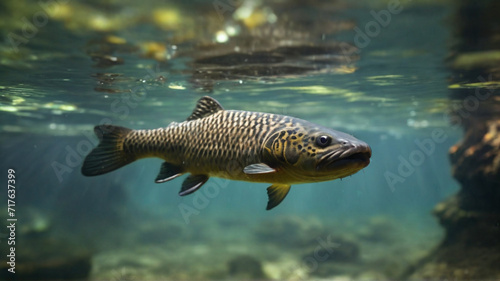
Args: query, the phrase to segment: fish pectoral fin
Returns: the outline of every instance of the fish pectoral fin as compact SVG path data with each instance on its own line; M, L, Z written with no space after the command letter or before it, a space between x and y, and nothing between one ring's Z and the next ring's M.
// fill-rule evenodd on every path
M243 170L245 174L259 174L272 173L276 172L276 169L273 168L264 163L255 163L257 164L252 164L245 167Z
M195 108L192 113L187 119L187 121L189 121L202 118L208 116L217 112L223 110L223 108L218 101L208 96L203 96L205 97L200 98L197 103Z
M162 183L173 179L183 174L183 170L182 167L174 165L170 163L166 162L164 162L161 166L160 171L158 175L155 180L156 183Z
M181 189L179 193L180 196L184 196L192 193L199 189L209 178L209 176L205 175L189 175L184 181L182 185Z
M266 209L267 210L269 210L275 207L281 203L288 193L290 189L291 185L285 185L273 184L273 185L267 188L268 198L269 196L268 203Z

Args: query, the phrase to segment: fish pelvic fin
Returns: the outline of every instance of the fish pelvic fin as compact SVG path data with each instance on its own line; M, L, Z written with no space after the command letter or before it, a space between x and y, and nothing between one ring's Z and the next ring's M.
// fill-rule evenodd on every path
M280 204L289 192L291 186L287 185L273 184L273 185L267 188L268 198L269 196L268 203L266 209L266 210L270 210Z
M99 125L94 128L94 131L100 141L97 147L93 149L85 159L81 171L84 176L94 176L104 174L115 170L136 160L136 158L130 155L127 155L123 149L123 143L125 138L132 130L127 128L111 125Z
M180 196L184 196L192 193L199 189L209 178L209 176L205 175L189 175L184 181L182 185L181 189L179 193Z

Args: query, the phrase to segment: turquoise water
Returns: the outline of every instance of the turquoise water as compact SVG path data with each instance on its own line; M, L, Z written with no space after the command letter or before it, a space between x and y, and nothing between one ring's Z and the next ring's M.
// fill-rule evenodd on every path
M6 40L1 46L2 57L0 98L2 171L15 169L18 267L22 275L23 263L51 268L60 261L82 256L90 259L89 280L202 280L267 279L306 280L318 278L392 279L438 244L442 231L430 212L434 206L458 190L458 185L451 176L447 151L461 136L460 129L448 123L448 70L444 62L449 52L450 27L447 21L454 6L403 3L383 27L373 15L389 9L385 2L368 6L339 3L295 7L282 4L255 4L253 14L264 14L265 22L277 30L290 33L283 37L259 36L245 30L255 24L238 22L225 13L220 20L212 3L183 4L149 3L145 5L108 3L102 6L90 1L86 3L60 3L32 37L13 48L12 34L22 34L23 22L16 19L2 25ZM177 196L182 178L161 184L153 183L162 161L158 159L143 159L109 174L90 178L80 174L82 159L97 142L92 132L93 125L108 123L136 129L151 129L182 121L191 113L197 100L204 95L215 97L226 109L261 111L294 116L348 133L370 144L373 152L371 164L361 171L342 180L294 186L282 205L265 212L268 185L213 179L193 195L182 197ZM360 252L323 261L311 254L320 241L327 240L332 234L339 245L355 245ZM249 47L266 50L261 57L237 58L222 64L219 56ZM11 3L16 16L32 15L41 9L35 2L24 12ZM336 42L345 42L358 47L348 55L334 48ZM243 271L234 265L242 255L252 258ZM162 8L180 15L177 23L173 14L151 16L153 11ZM253 260L262 265L263 275L247 270ZM148 52L154 48L144 42L156 42L160 47L156 59ZM85 22L101 22L106 18L112 23L90 25ZM327 51L309 50L309 46L320 46ZM370 39L362 42L358 30ZM294 16L301 20L282 20ZM164 18L173 21L165 26Z

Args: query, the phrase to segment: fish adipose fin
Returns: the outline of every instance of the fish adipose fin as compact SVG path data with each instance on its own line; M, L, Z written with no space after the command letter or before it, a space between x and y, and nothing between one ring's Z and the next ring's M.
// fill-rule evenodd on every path
M171 164L165 161L162 165L159 173L155 180L156 183L162 183L173 179L183 174L183 170L181 167Z
M283 185L275 184L267 188L268 197L269 197L268 203L266 209L267 210L269 210L275 207L281 203L288 193L290 189L291 185Z
M189 175L184 181L182 185L181 189L179 193L180 196L184 196L192 193L199 189L209 178L209 176L205 175Z
M258 164L253 164L246 166L243 170L245 174L258 174L273 173L277 171L273 168L264 163L256 163Z
M202 118L213 114L219 111L224 110L223 108L218 101L208 96L205 96L198 100L198 101L195 108L192 113L187 119L187 121L189 121Z
M110 125L99 125L94 128L95 135L96 134L100 141L99 145L91 151L89 155L85 159L81 170L83 175L88 176L94 176L104 174L115 170L136 160L135 157L126 154L123 149L123 142L125 138L132 130L127 128Z

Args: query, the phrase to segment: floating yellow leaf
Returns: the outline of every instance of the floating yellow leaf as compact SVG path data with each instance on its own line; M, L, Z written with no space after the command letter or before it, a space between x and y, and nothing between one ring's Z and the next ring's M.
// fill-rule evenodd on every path
M153 58L158 61L165 61L167 58L167 49L165 45L165 44L157 42L145 42L141 44L141 48L143 51L145 56L149 58Z
M162 28L168 30L177 29L181 23L182 19L180 13L177 9L173 8L161 8L163 9L158 9L153 12L153 19L156 24Z
M456 57L453 63L453 68L466 69L472 69L481 67L498 65L500 62L500 50L493 50L489 51L476 52L462 53Z
M106 41L113 44L124 44L126 43L126 39L113 35L110 35L106 37Z
M493 88L500 87L500 81L488 81L484 82L480 82L470 83L458 84L460 83L449 85L448 88L451 89L470 88Z
M182 85L177 84L173 84L173 83L168 86L171 89L179 90L183 90L187 88L186 87Z
M18 110L16 107L12 106L0 106L0 111L13 112L19 111Z

